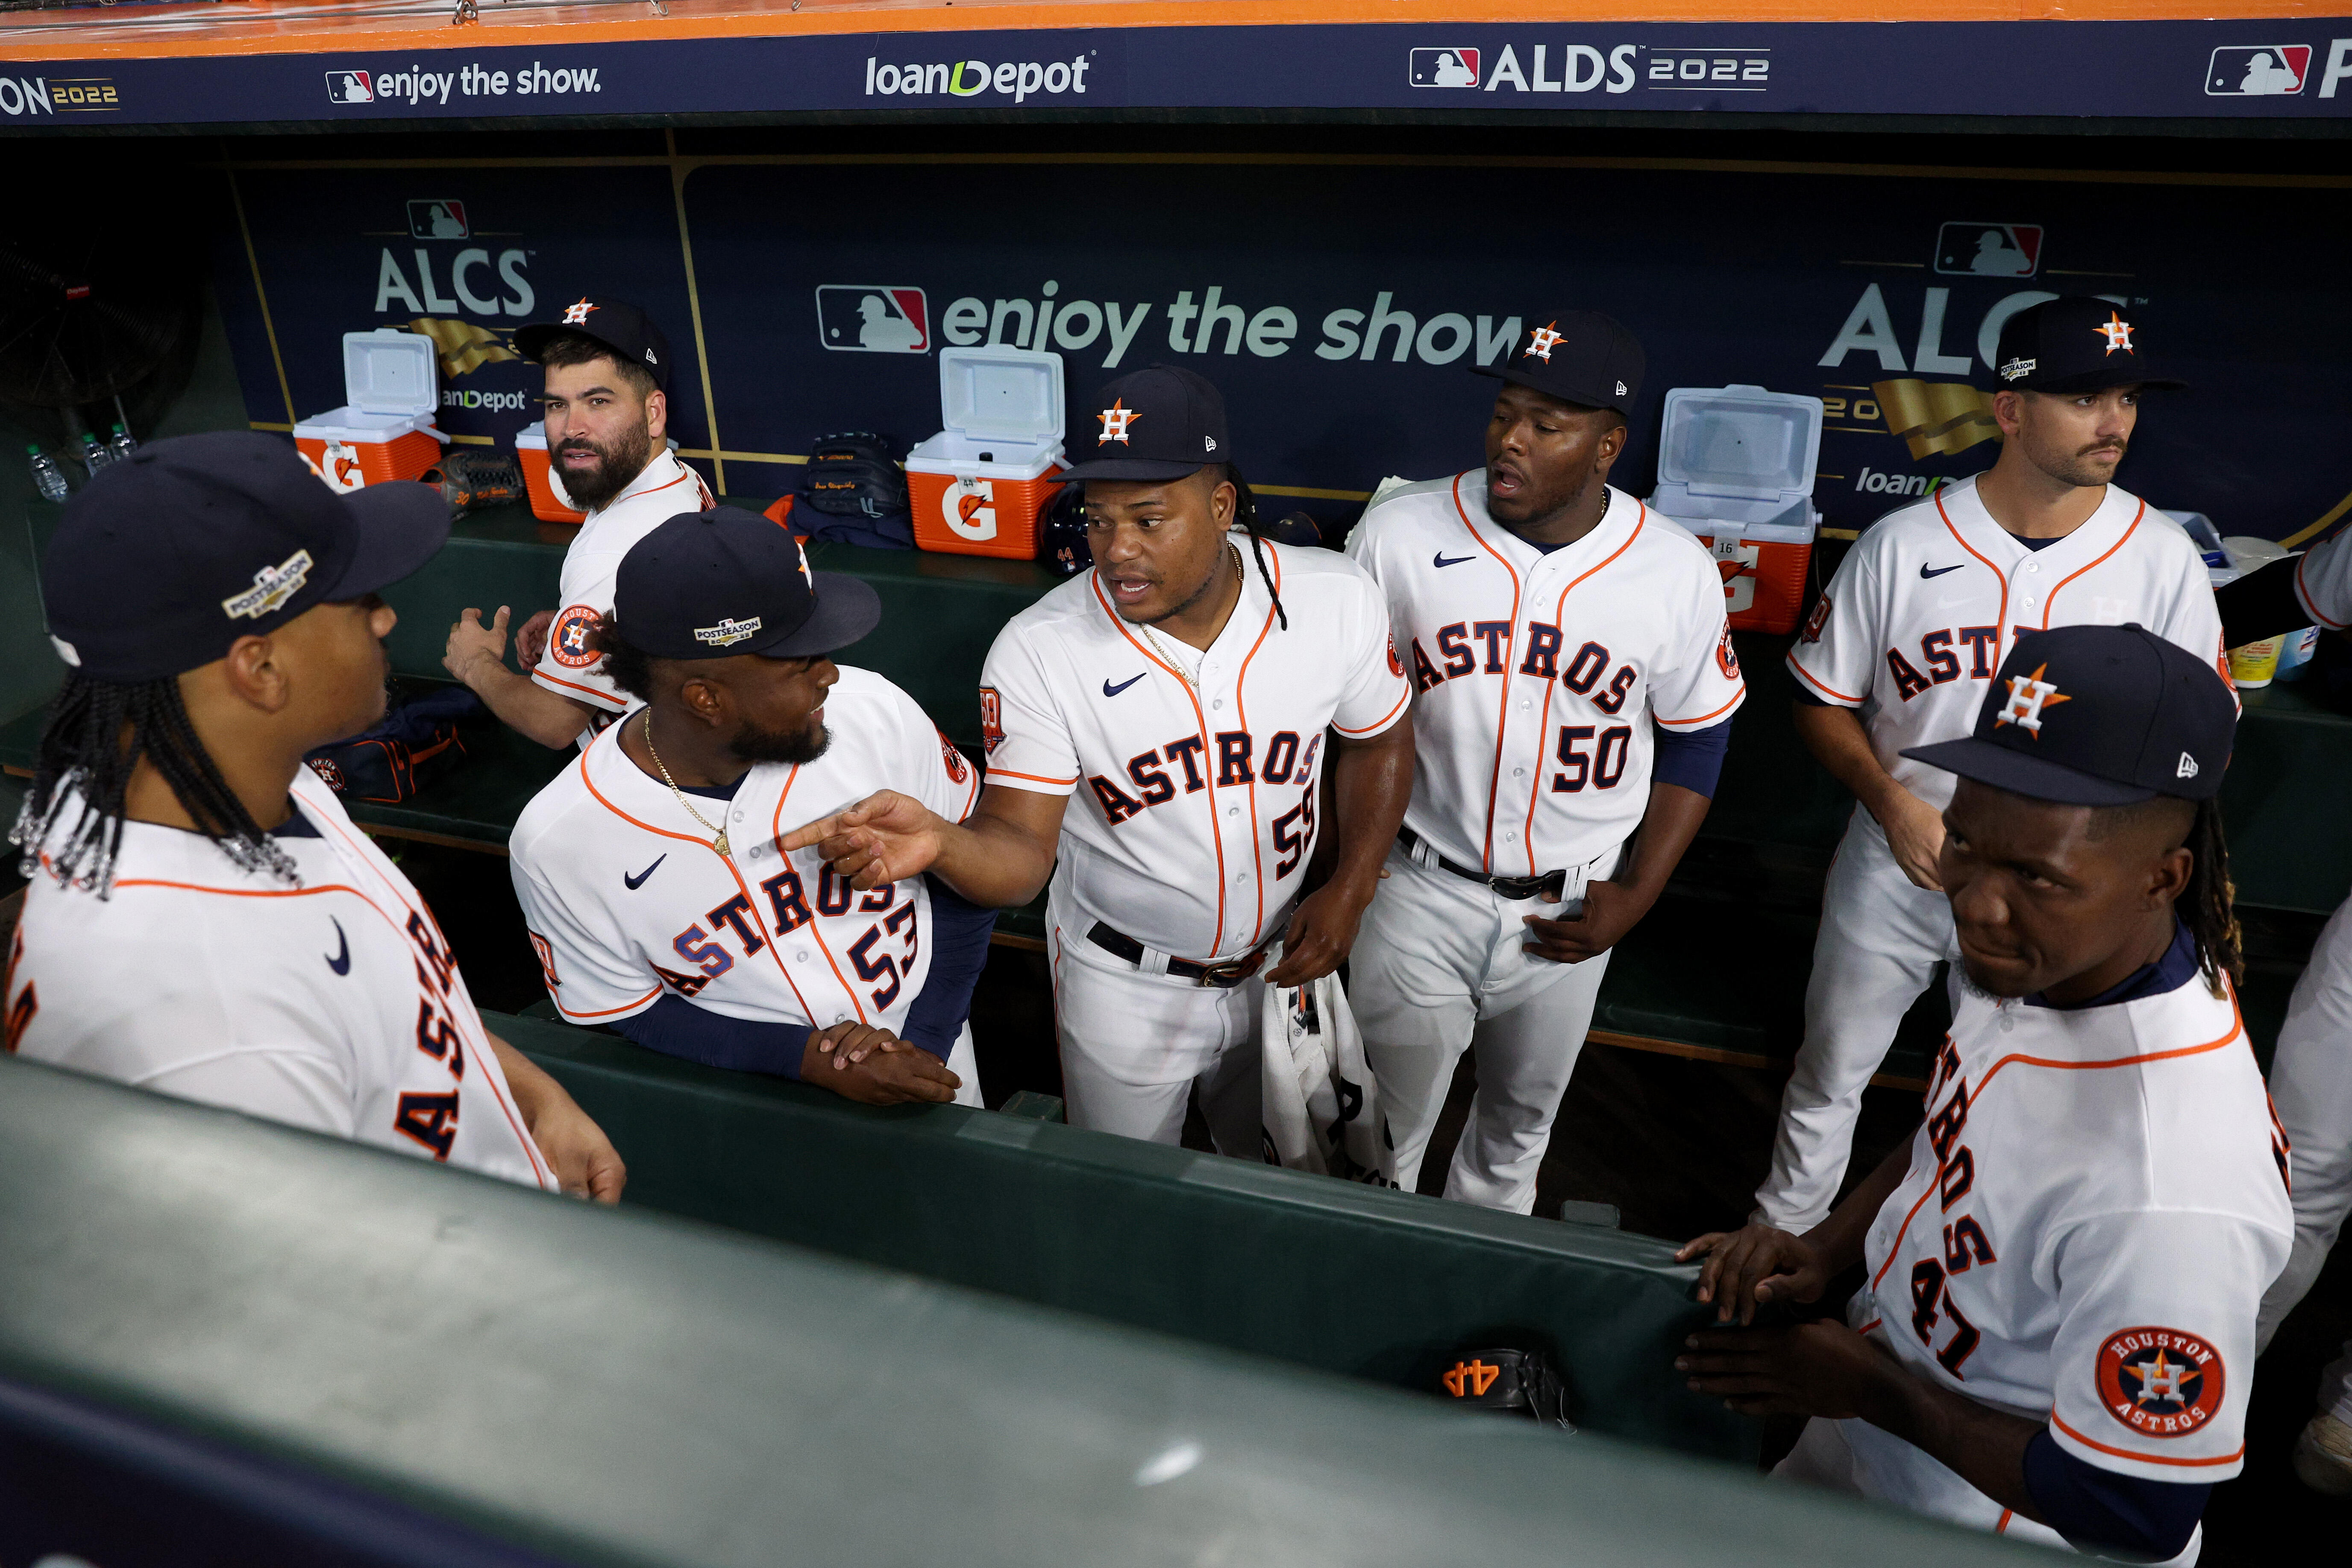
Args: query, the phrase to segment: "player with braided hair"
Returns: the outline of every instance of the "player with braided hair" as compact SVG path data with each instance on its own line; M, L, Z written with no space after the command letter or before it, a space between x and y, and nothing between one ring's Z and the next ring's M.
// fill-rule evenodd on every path
M1006 624L987 658L981 699L990 772L977 812L955 825L887 791L786 837L787 850L812 844L863 888L929 872L974 904L1019 905L1053 878L1047 914L1066 1097L1072 1124L1174 1144L1194 1084L1218 1149L1249 1158L1261 1151L1258 1030L1264 983L1293 987L1331 973L1348 955L1411 789L1410 691L1388 634L1388 612L1370 577L1340 554L1263 540L1234 458L1221 396L1193 372L1158 365L1116 381L1099 393L1097 440L1064 480L1083 486L1092 566ZM1335 795L1336 870L1320 890L1306 892L1327 745Z
M333 793L301 763L310 750L369 727L384 713L387 665L383 642L397 620L377 591L423 565L447 538L446 506L430 486L392 483L338 497L280 437L231 432L153 442L69 503L42 572L54 641L70 670L40 740L35 781L15 833L31 883L0 989L5 1049L32 1059L552 1189L616 1201L626 1174L606 1138L552 1079L485 1030L446 940L418 892L349 820Z

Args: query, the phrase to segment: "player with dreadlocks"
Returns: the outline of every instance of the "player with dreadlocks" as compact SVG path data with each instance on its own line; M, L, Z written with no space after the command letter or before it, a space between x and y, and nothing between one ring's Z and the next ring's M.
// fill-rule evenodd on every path
M1217 1147L1249 1159L1260 1154L1259 1027L1263 985L1296 986L1331 973L1348 955L1411 791L1410 691L1387 632L1388 611L1370 578L1340 554L1259 538L1216 388L1192 371L1159 365L1117 380L1098 393L1096 433L1064 481L1082 486L1093 570L1072 579L1007 624L989 654L980 693L988 784L975 814L955 825L887 791L786 837L787 849L813 844L862 888L929 871L972 903L1017 906L1052 881L1047 920L1066 1103L1072 1124L1175 1144L1194 1084ZM1334 814L1335 869L1319 890L1305 890L1320 818ZM1318 800L1329 746L1333 811Z
M377 593L427 561L447 538L446 507L430 486L393 483L338 497L281 437L226 432L158 441L100 476L68 505L42 571L53 642L69 669L39 744L35 780L14 833L30 884L0 991L5 1049L25 1057L534 1185L616 1201L626 1174L607 1139L552 1079L487 1031L425 902L301 761L307 752L369 727L383 715L388 668L383 643L397 618Z
M2002 664L1969 737L1906 749L1905 756L1958 776L1936 871L1951 909L1965 979L1916 1135L1801 1239L1762 1223L1691 1241L1680 1256L1703 1259L1697 1296L1746 1325L1759 1302L1817 1301L1832 1277L1859 1263L1864 1278L1844 1320L1702 1331L1676 1364L1696 1388L1748 1413L1812 1416L1780 1474L2023 1539L2143 1563L2193 1563L2207 1494L2242 1468L2261 1298L2287 1259L2293 1229L2284 1145L2231 992L2239 956L2216 804L2236 721L2231 692L2204 659L2139 626L2068 626L2023 635Z

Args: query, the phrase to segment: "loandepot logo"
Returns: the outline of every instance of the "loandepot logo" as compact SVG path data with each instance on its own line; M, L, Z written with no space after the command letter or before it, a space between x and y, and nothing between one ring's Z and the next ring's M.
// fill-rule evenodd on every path
M878 57L869 57L866 63L865 95L971 99L992 94L1008 97L1018 105L1033 95L1048 98L1083 96L1087 91L1087 77L1094 63L1094 50L1064 60L992 63L978 59L900 65L878 62Z

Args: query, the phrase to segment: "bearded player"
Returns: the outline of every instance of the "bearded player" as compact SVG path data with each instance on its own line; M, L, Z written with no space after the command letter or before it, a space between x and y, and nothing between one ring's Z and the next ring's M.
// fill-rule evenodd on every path
M625 1174L608 1140L551 1078L484 1028L447 942L416 889L352 823L334 794L301 761L306 753L382 720L388 667L383 643L396 618L376 592L423 565L447 537L446 507L428 486L388 483L338 497L280 438L236 432L156 441L96 479L68 505L42 573L53 638L70 668L44 729L31 789L15 833L30 886L0 991L6 1050L44 1061L530 1185L617 1201Z
M2067 624L2139 622L2219 668L2221 628L2198 548L2177 525L2111 481L2130 444L2144 392L2179 387L2151 365L2140 328L2105 299L2053 299L2019 313L2003 327L1992 412L2004 435L1994 467L1880 519L1848 551L1787 660L1797 687L1794 724L1809 749L1859 801L1828 877L1805 1004L1805 1034L1784 1097L1770 1169L1756 1197L1759 1216L1781 1228L1802 1231L1826 1216L1844 1175L1862 1093L1893 1040L1901 1019L1953 950L1951 919L1936 871L1950 777L1906 756L1906 748L1963 737L2003 654L2026 632Z
M677 512L716 504L701 478L671 453L667 444L671 356L666 339L640 309L621 300L582 298L556 322L530 324L515 330L516 347L546 369L542 402L549 459L567 496L587 514L565 553L560 578L561 609L534 615L517 634L519 660L530 672L520 674L504 662L509 608L500 605L488 627L470 607L450 629L443 662L452 676L470 687L506 724L551 748L586 743L629 706L629 698L606 677L588 637L598 619L610 611L618 564L636 542Z
M1528 1213L1553 1120L1584 1041L1610 951L1652 906L1705 817L1743 685L1728 641L1720 575L1694 538L1606 483L1642 385L1643 350L1622 325L1598 312L1552 311L1512 347L1487 425L1485 468L1404 488L1370 510L1347 549L1380 584L1417 691L1412 799L1350 967L1352 998L1403 1186L1412 1187L1462 1051L1475 1052L1478 1089L1444 1187L1448 1197Z
M1983 701L1972 737L1908 750L1910 758L1958 775L1936 866L1954 919L1966 981L1929 1086L1925 1124L1820 1225L1801 1237L1762 1224L1697 1239L1677 1256L1703 1258L1698 1298L1747 1324L1759 1303L1818 1301L1832 1277L1859 1262L1866 1279L1840 1322L1703 1331L1676 1364L1696 1388L1748 1413L1812 1416L1779 1473L2012 1536L2143 1562L2194 1562L2207 1494L2242 1469L2261 1298L2286 1259L2293 1228L2283 1146L2232 993L2242 963L2216 798L2234 738L2233 695L2203 656L2130 625L2065 627L2021 638Z
M1411 779L1410 692L1389 643L1386 611L1373 584L1344 556L1261 540L1215 387L1188 371L1156 366L1114 382L1100 392L1097 441L1064 479L1083 486L1093 566L1007 623L989 654L981 692L991 769L979 811L960 826L893 793L792 833L865 886L929 870L973 902L1000 907L1027 902L1053 876L1047 915L1066 1098L1072 1124L1174 1145L1194 1085L1218 1150L1255 1159L1261 1148L1258 1029L1263 984L1295 986L1333 972L1348 954L1401 817ZM1322 889L1300 896L1318 834L1318 788L1328 747L1336 800L1337 866ZM1277 942L1280 962L1260 974Z

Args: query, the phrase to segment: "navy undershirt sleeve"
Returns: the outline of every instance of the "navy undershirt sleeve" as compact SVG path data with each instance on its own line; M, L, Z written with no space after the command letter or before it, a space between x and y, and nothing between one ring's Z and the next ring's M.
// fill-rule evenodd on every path
M1674 785L1713 798L1730 736L1732 719L1727 719L1696 731L1678 731L1659 727L1656 733L1656 750L1652 782Z
M806 1026L775 1021L742 1019L700 1009L680 997L665 993L650 1009L612 1024L616 1032L648 1050L711 1066L797 1079L811 1030Z
M965 900L939 879L926 875L929 896L932 950L930 967L923 989L909 1007L904 1038L945 1061L968 1016L974 988L985 962L997 912Z
M2150 1562L2167 1561L2185 1551L2212 1490L2210 1483L2164 1482L2123 1475L2094 1467L2059 1447L2045 1428L2032 1437L2022 1459L2025 1487L2043 1520L2080 1552L2121 1554Z

